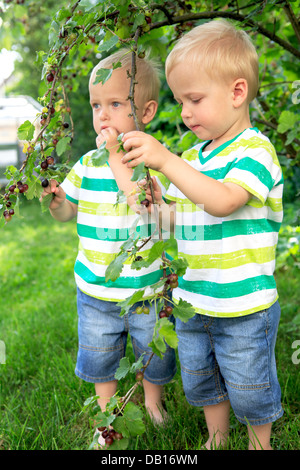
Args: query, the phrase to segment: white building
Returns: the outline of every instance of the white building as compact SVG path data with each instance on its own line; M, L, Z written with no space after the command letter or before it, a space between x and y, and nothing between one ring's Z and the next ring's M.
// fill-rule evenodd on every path
M18 128L24 121L28 120L33 123L36 119L37 114L40 113L42 108L39 103L30 97L26 96L16 96L14 97L0 97L0 184L6 184L6 179L4 175L5 170L8 165L15 165L18 169L21 165L25 157L22 151L23 143L18 141L17 132Z

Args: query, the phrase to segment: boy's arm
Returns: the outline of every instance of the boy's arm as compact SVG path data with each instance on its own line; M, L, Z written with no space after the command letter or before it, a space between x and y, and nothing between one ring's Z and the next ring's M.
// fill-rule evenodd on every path
M132 168L142 162L147 166L161 172L190 200L194 203L203 206L205 211L216 217L224 217L229 215L247 203L251 197L250 193L239 185L232 183L222 183L194 169L178 156L172 153L161 144L153 137L144 133L135 131L123 135L123 143L125 150L129 152L122 159L123 163L127 164L127 168Z
M77 205L66 199L66 195L61 186L58 186L56 180L50 180L49 186L44 189L40 197L40 201L47 195L51 193L54 194L54 197L50 204L49 209L52 217L61 222L66 222L74 218L77 214Z

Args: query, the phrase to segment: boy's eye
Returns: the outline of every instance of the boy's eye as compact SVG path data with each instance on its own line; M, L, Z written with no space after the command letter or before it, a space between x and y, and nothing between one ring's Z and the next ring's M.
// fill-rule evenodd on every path
M99 104L95 103L93 103L92 106L93 109L98 109L99 108Z
M116 108L120 106L120 103L118 102L113 102L112 105L115 109Z

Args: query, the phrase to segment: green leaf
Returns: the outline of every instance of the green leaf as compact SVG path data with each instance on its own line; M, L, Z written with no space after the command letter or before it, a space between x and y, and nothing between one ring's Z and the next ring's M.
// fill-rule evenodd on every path
M26 140L30 141L33 138L35 129L34 125L28 120L27 120L22 124L20 125L17 132L18 138L20 140Z
M124 315L128 313L131 307L137 302L141 300L142 300L143 297L145 292L145 289L141 289L137 291L136 291L133 295L127 298L123 301L119 302L118 303L117 305L121 307L121 311L120 315Z
M159 320L159 328L160 326L159 334L164 340L171 348L177 348L178 342L178 338L176 333L174 330L174 324L170 322L167 318L163 318Z
M144 352L138 359L137 361L132 364L131 365L130 361L128 357L123 357L120 361L119 366L115 374L116 381L117 380L119 380L123 378L129 373L134 373L139 370L143 367L143 358L145 354Z
M178 276L181 277L184 275L188 266L188 261L184 258L179 258L171 261L171 266L175 271Z
M118 150L117 151L118 154L120 151L125 152L125 149L124 149L122 140L124 133L121 133L117 138L118 141L120 145Z
M145 164L146 163L142 162L134 168L133 174L131 180L132 181L139 181L144 178L145 178L146 174L146 171Z
M24 217L20 216L20 199L18 196L14 207L14 209L16 217L20 217L22 218Z
M93 85L100 83L104 84L111 76L113 71L113 69L106 69L102 68L98 70L97 69L95 80L93 83Z
M83 407L82 412L85 412L87 408L94 404L98 404L97 403L98 396L96 395L91 397L90 397L85 400Z
M21 173L20 172L15 166L11 165L10 165L6 168L5 175L7 179L12 179L17 180L21 177ZM11 183L8 184L8 185L9 186Z
M64 153L65 153L68 148L69 142L70 144L71 138L69 137L63 137L63 138L59 140L56 146L56 152L58 156L60 156Z
M48 210L51 202L54 196L54 194L53 193L49 193L43 198L41 202L41 206L42 212L44 212Z
M193 307L190 303L181 299L180 299L173 309L172 313L175 318L179 318L181 321L186 322L196 314L196 312Z
M171 348L176 348L178 344L178 340L176 332L174 330L174 323L170 322L168 318L159 319L155 326L152 340L149 345L152 349L152 351L162 359L164 354L166 350L166 342Z
M127 197L125 193L121 190L119 190L116 196L116 201L114 205L115 208L120 204L128 202L127 201Z
M131 365L129 360L128 357L123 357L120 361L119 366L115 374L115 379L118 380L119 380L125 377L129 372L131 368Z
M96 425L98 427L103 426L107 427L115 420L115 416L104 412L99 411L95 417Z
M30 182L29 185L28 189L25 193L26 198L29 200L30 200L36 197L40 197L41 194L43 189L38 178L37 178L33 180L35 181Z
M104 0L81 0L80 7L80 8L85 10L86 11L92 10L94 8L102 3L104 3Z
M124 409L123 416L119 416L115 419L114 424L114 428L117 432L121 432L123 436L128 438L143 434L145 431L145 426L142 419L143 418L143 414L139 407L131 402L129 402Z
M114 281L119 277L122 271L124 262L128 257L128 253L126 252L124 253L119 254L121 255L117 255L115 259L110 263L105 272L105 282L108 282L109 280Z
M109 152L106 148L106 141L104 141L96 151L92 154L91 159L92 164L97 167L105 165L109 157Z
M119 40L119 39L117 36L113 35L107 40L101 43L98 47L98 52L106 52L115 47Z
M177 241L174 237L170 237L169 239L165 241L164 246L165 252L173 258L176 259L178 256L178 248Z
M283 133L293 129L296 124L299 123L299 116L294 113L290 111L284 110L281 114L278 121L279 123L277 130L279 133Z
M141 356L139 356L138 360L131 365L130 372L134 373L141 369L143 366L143 359L146 353L142 353Z
M147 265L149 266L156 260L161 257L164 250L164 241L160 240L156 242L155 242L151 248L148 255L147 261Z
M109 447L110 451L119 450L123 450L127 449L128 446L130 441L129 440L128 438L124 438L124 437L120 440L114 440L113 444Z

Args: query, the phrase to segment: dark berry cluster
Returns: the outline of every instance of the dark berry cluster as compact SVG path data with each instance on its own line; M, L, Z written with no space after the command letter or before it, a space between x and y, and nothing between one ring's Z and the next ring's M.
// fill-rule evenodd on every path
M15 195L18 193L23 193L27 191L28 187L27 183L21 182L23 181L17 181L19 182L13 184L9 186L8 190L9 191L4 194L3 199L5 206L5 210L3 211L3 215L5 219L6 222L9 222L12 218L12 217L15 213L14 209L10 206L14 203L10 200L11 196Z
M117 432L112 428L107 429L109 428L102 426L104 427L98 427L98 430L101 434L105 441L105 443L107 446L111 446L113 444L114 440L120 440L124 437L123 436L122 434Z

